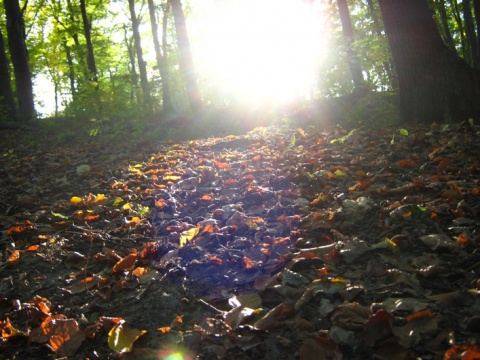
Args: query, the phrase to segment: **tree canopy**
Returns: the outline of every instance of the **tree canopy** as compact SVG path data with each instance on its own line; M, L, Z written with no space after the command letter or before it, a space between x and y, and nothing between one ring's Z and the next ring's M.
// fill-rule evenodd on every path
M271 85L263 85L260 72L252 79L240 69L248 64L254 73L254 66L264 66L265 72L288 58L300 78L306 63L291 55L303 51L292 44L304 42L319 51L309 54L316 69L308 75L310 82L303 92L282 101L290 104L305 100L318 101L347 96L354 93L354 89L387 96L398 94L401 87L413 85L402 80L402 65L388 36L396 32L385 28L383 20L389 13L382 10L391 2L373 0L329 1L323 0L297 1L315 16L316 26L295 34L296 23L294 13L283 19L280 10L286 4L281 1L269 6L266 14L261 7L270 0L248 4L233 0L221 3L193 0L132 0L126 3L115 0L45 0L22 1L13 0L0 3L1 57L1 120L27 120L36 116L61 116L91 119L129 119L190 110L196 111L203 106L217 108L237 106L239 90L219 91L226 84L235 82L233 77L216 78L201 65L202 53L211 45L204 37L206 24L198 19L205 16L217 33L217 43L212 52L218 60L215 71L224 66L222 60L231 65L224 71L245 79L254 98L254 89L266 86L265 92L273 93L295 76L295 71L284 69L269 79ZM478 76L468 70L479 68L480 11L478 1L424 0L424 16L435 19L432 24L443 46L462 61L463 78L473 78L469 97L478 95ZM478 108L470 111L454 111L445 108L434 112L439 121L460 114L460 118L475 117ZM228 34L237 49L247 43L240 56L219 40L222 33ZM257 37L266 49L280 48L270 56L258 52L253 43ZM271 17L281 19L283 29L281 41L274 38L281 30L268 21ZM229 8L225 3L235 7L239 22L228 16ZM366 115L358 109L349 116L355 120ZM414 45L414 33L404 40ZM435 76L441 76L443 69L441 63ZM270 106L278 106L276 99L266 103ZM267 27L255 27L256 19ZM237 33L241 42L234 43ZM413 117L404 114L403 121ZM252 38L245 37L253 29ZM405 13L407 21L411 14Z

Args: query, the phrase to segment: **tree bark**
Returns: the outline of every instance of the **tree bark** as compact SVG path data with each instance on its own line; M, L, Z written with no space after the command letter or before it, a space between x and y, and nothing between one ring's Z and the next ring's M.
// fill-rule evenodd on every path
M25 33L23 17L19 5L18 0L4 0L4 5L7 21L7 27L8 43L15 76L16 91L18 108L17 115L18 121L29 121L35 119L35 112L33 92L33 87L30 69L28 59L28 54L25 42Z
M383 20L399 82L401 116L404 122L433 122L443 120L460 121L480 117L480 105L479 100L480 90L478 72L468 66L466 62L444 44L426 0L379 0Z
M175 26L180 59L179 61L180 69L182 73L186 88L191 110L196 111L202 107L202 103L200 93L198 87L196 74L195 73L193 61L184 14L182 8L181 0L170 0Z
M384 26L380 22L377 15L376 9L374 5L373 0L367 0L367 3L371 18L373 22L375 31L378 37L383 37L382 31ZM398 88L397 80L393 73L391 61L387 61L383 62L384 69L392 89L397 90Z
M149 13L155 52L157 65L160 74L161 80L163 109L167 112L172 112L173 108L170 91L168 75L168 70L166 64L166 51L162 55L162 50L160 46L160 43L158 35L158 25L156 16L155 12L155 8L153 0L148 0ZM163 17L164 22L167 20L165 16Z
M462 0L463 8L463 12L468 43L470 48L471 64L473 64L473 68L480 69L480 60L478 56L478 50L477 37L475 32L475 28L470 1L471 0Z
M8 61L6 56L6 52L3 34L0 27L0 121L9 120L16 120L15 107L15 102L11 85L11 81L8 66Z
M140 76L140 84L142 88L144 104L147 110L151 110L151 99L149 85L147 76L146 65L145 61L143 59L143 52L141 42L141 38L138 30L139 26L138 20L136 16L135 9L135 0L129 0L129 7L131 18L133 35L134 39L134 44L137 56L137 60Z
M357 54L354 48L354 37L353 28L347 2L346 0L337 0L337 4L339 12L341 22L342 26L342 30L346 45L346 49L347 59L355 90L361 89L364 83L364 81L359 59Z
M91 25L88 19L86 8L86 0L80 0L80 7L84 29L84 34L86 39L87 51L87 66L91 76L90 80L95 83L95 88L98 89L98 76L93 47L91 36Z
M439 12L440 16L440 19L442 26L445 44L452 50L455 50L455 46L452 34L448 25L448 18L445 7L445 3L444 0L437 0L437 8Z

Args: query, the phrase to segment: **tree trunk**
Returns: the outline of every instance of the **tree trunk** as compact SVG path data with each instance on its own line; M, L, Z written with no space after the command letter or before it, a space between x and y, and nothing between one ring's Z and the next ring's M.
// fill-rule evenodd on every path
M8 66L8 61L6 56L6 52L3 34L0 27L0 121L9 120L15 120L16 116L15 111L15 103L13 93L11 86L11 81Z
M91 26L88 20L86 9L86 0L80 0L80 6L82 18L84 29L84 34L86 39L87 51L87 66L91 76L90 80L95 83L95 88L98 89L98 76L94 54L93 46L91 38Z
M164 111L169 112L173 110L169 85L168 70L166 64L166 52L162 53L160 46L160 43L158 35L158 26L155 12L155 8L153 0L148 0L149 13L155 52L157 65L160 75L161 79L162 93L163 107ZM167 19L164 17L164 21ZM166 26L166 22L164 25Z
M18 108L17 119L21 121L29 121L35 119L35 112L32 80L29 66L27 49L25 42L25 34L23 17L19 5L18 0L4 0L4 5L7 21L7 27L8 43L10 51L11 59L14 69Z
M431 122L445 120L463 121L472 117L478 118L480 114L480 105L479 100L480 90L477 71L469 67L466 62L444 44L426 0L379 0L381 12L398 77L399 83L401 116L404 122Z
M339 12L342 28L343 36L345 40L346 45L346 49L347 59L355 90L359 90L363 87L364 81L361 68L359 59L357 54L354 48L354 37L353 28L348 7L347 0L337 0L337 4Z
M373 3L373 0L367 0L369 12L374 25L375 32L376 32L378 37L383 37L382 33L383 25L381 25L377 15L376 9ZM398 88L397 80L393 74L391 62L384 61L383 64L384 69L392 89L397 90Z
M471 0L462 0L463 8L463 12L466 30L466 33L470 49L471 60L471 64L473 64L473 68L480 69L480 60L478 56L478 50L477 37L475 32L475 28L470 1Z
M452 34L448 25L448 17L446 11L445 4L444 0L437 0L437 8L439 12L443 31L444 39L444 40L446 44L451 50L455 50L455 46Z
M461 52L464 59L468 58L467 53L467 45L465 35L465 31L463 27L463 22L462 20L460 11L457 0L452 0L451 5L453 9L453 14L458 28L458 32L460 36L461 42Z
M124 40L127 50L129 58L128 68L130 76L130 81L132 85L130 88L130 98L132 105L137 99L137 103L140 103L140 97L137 93L138 87L138 75L136 71L136 66L135 53L133 45L133 40L129 36L129 30L125 24L124 26Z
M75 70L72 56L70 47L68 46L67 41L63 38L62 43L66 53L67 62L69 70L68 74L70 85L70 90L72 97L73 100L77 99L76 98L76 91L75 74Z
M139 26L138 20L135 13L135 0L129 0L129 7L131 18L133 35L134 39L134 44L137 56L137 60L140 76L140 83L142 88L144 104L147 110L151 110L151 99L149 85L147 76L146 65L145 61L143 59L143 52L142 48L140 35L138 30Z
M175 25L177 41L179 50L179 64L186 86L187 94L192 111L197 111L202 107L201 96L198 88L197 79L194 68L190 45L188 35L184 14L182 8L181 0L170 0Z

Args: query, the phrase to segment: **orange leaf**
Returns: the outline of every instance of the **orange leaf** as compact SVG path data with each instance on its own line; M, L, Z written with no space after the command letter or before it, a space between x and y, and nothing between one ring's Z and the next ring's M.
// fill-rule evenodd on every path
M28 252L34 252L38 251L38 250L40 247L40 245L33 245L29 246L26 250Z
M17 263L20 259L20 252L18 250L14 250L11 255L10 255L6 261L6 264L9 265L13 265Z
M458 235L456 240L458 245L461 247L463 247L467 245L470 241L469 235L465 232Z
M138 253L131 253L123 258L115 264L113 268L113 272L116 273L126 271L131 269L134 265L138 256Z
M146 268L142 267L138 267L133 271L133 275L136 275L134 276L140 277L146 274L149 271Z
M84 220L85 219L87 221L91 221L95 220L99 217L98 213L97 215L89 215L85 216Z
M247 257L243 257L243 261L246 269L251 269L255 267L257 265L256 262L255 262Z
M416 312L405 317L408 323L409 322L413 320L421 318L428 317L432 318L433 316L433 314L430 309L426 309L426 310Z
M218 163L216 164L219 169L227 169L229 168L229 164L227 163Z
M199 199L202 201L210 202L214 199L209 195L206 194L204 195Z
M219 258L215 256L210 256L209 259L210 262L214 262L220 264L220 265L223 264L223 261Z
M23 332L15 328L11 323L9 318L7 317L5 322L0 321L1 339L6 340L12 337L19 335L25 336L26 334Z
M6 236L11 236L23 233L24 229L22 226L18 225L16 226L14 226L8 229L6 234L8 235Z
M444 355L444 360L462 359L463 360L475 360L480 358L480 353L478 345L455 345L449 349Z
M415 166L415 162L411 159L403 159L398 162L398 166L403 168L408 167L413 167Z
M158 330L163 334L170 332L171 328L167 326L163 327L161 327L156 330Z

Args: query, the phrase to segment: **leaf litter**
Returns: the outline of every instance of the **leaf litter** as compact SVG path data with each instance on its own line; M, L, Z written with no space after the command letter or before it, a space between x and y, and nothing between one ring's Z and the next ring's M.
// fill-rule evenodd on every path
M123 142L106 145L78 142L52 150L47 138L19 144L17 132L2 132L0 278L0 350L4 359L33 358L165 359L171 357L186 359L461 359L479 359L480 297L479 213L480 209L479 127L441 127L434 124L428 128L331 130L327 132L311 127L302 128L276 127L258 128L244 135L165 144Z

